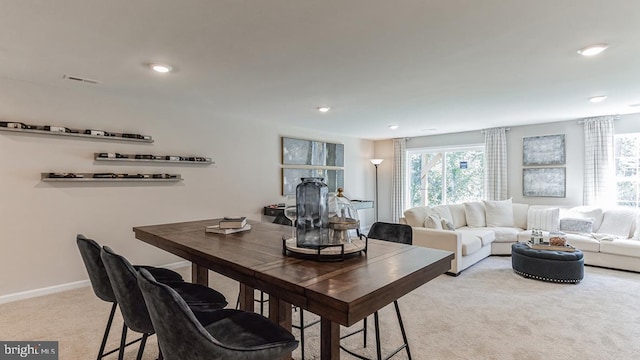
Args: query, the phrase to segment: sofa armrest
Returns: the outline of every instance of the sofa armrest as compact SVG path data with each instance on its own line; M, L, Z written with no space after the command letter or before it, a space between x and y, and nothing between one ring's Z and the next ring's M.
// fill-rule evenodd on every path
M413 245L444 250L454 252L456 255L461 254L461 234L455 231L445 230L439 230L421 227L412 227L413 233Z

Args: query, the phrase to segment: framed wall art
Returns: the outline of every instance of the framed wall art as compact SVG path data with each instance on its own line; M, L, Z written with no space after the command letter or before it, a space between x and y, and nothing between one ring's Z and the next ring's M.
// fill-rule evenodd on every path
M565 134L556 134L558 135L553 135L526 137L523 138L523 166L538 166L561 165L565 164Z
M563 167L557 167L553 168L527 168L523 169L523 196L528 197L553 197L562 198L566 197L566 169Z
M329 192L337 192L337 188L344 187L344 170L319 169L287 168L282 168L282 177L283 181L282 186L282 195L295 195L297 185L301 183L301 178L308 177L318 177L323 178L323 182L329 187Z
M319 177L323 178L323 182L328 185L330 192L337 192L338 187L344 187L344 145L342 144L312 140L282 137L282 195L291 195L295 194L296 186L301 182L301 178L306 177Z

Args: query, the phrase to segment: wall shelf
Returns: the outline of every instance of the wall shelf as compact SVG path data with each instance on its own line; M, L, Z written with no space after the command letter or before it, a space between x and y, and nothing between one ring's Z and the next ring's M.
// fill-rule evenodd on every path
M110 173L41 173L41 180L44 182L178 182L183 180L180 174L132 174ZM97 174L108 174L112 177L93 177ZM142 177L132 177L137 175L144 176ZM156 176L164 176L164 178L160 177L153 177Z
M64 128L73 132L63 132L44 130L44 126L32 126L36 128L29 129L23 128L14 128L2 126L3 121L0 125L0 131L29 134L48 135L72 137L77 137L95 140L100 140L123 141L132 142L153 143L154 141L150 136L146 135L109 132L101 132L106 134L110 134L113 136L101 135L93 135L83 133L87 130L72 129ZM130 136L132 137L125 137Z
M196 156L184 156L162 155L138 154L101 153L94 153L94 157L95 161L140 162L165 163L182 164L190 164L205 165L216 164L210 157ZM179 160L170 160L166 158L176 158ZM141 157L146 157L144 158L136 158L136 156ZM109 154L106 156L100 156L105 154Z

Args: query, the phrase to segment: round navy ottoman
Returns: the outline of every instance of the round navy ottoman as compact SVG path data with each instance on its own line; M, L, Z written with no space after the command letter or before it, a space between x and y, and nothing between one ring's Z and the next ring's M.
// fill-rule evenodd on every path
M524 243L516 243L512 245L512 268L516 273L525 277L536 279L544 281L566 283L578 283L584 278L584 264L583 253L577 249L573 252L569 252L548 250L540 250L532 249Z

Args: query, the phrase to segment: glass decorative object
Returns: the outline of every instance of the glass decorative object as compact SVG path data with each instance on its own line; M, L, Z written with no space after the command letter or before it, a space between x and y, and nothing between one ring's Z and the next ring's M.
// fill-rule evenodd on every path
M357 211L348 199L344 197L342 188L338 188L338 194L329 196L329 244L343 244L350 243L352 238L356 238L359 237L359 225L360 225Z
M307 178L301 178L302 182L296 187L296 205L297 211L296 242L297 246L303 248L316 248L329 244L328 197L328 186L322 182L324 178L312 177Z
M567 238L565 233L561 231L556 229L555 231L551 231L549 235L549 244L553 246L566 246L566 242Z

